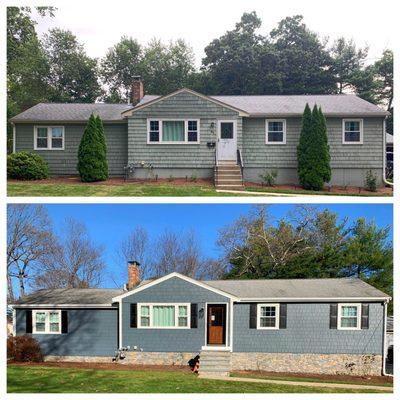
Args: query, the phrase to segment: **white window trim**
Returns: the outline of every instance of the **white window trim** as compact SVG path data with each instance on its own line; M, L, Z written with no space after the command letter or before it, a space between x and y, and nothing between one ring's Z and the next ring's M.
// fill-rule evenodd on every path
M62 329L61 324L62 324L61 315L61 310L33 310L32 313L32 333L35 334L60 334L62 333ZM49 318L50 313L58 313L59 315L59 330L56 332L51 332L50 329L50 316ZM36 313L45 313L45 331L36 331Z
M342 144L345 145L362 145L363 143L363 119L355 118L347 118L342 120ZM349 142L345 140L345 123L348 122L359 122L360 124L360 141L356 142Z
M53 150L51 151L64 150L65 148L65 130L64 126L48 125L36 125L38 126L34 126L34 150L36 151L40 151L45 150L43 151ZM52 148L52 136L51 131L52 133L52 128L61 128L62 130L62 147L60 148ZM46 128L47 130L47 147L45 148L37 147L37 138L38 128Z
M271 303L260 303L262 304L257 304L257 329L264 330L275 330L279 329L279 324L280 308L280 304L278 303L273 304ZM266 306L269 307L274 307L276 308L275 325L274 327L264 327L260 326L261 308Z
M360 330L361 328L361 303L339 303L338 306L337 328L339 330ZM355 327L341 327L341 317L342 319L341 312L341 308L348 306L357 307L357 326Z
M191 303L138 303L137 306L138 310L137 311L137 328L142 329L190 329L191 325L191 318L190 320L191 314ZM153 306L175 306L175 327L161 327L153 326ZM179 306L187 306L187 326L178 326L179 310ZM141 326L141 306L149 306L149 326Z
M147 144L152 145L193 145L200 144L200 119L194 118L181 119L179 118L171 118L165 119L167 118L159 119L155 118L147 119ZM184 121L185 129L185 141L162 141L162 137L163 121ZM159 142L154 142L150 141L150 122L157 121L159 122ZM188 141L188 121L197 121L197 141Z
M286 119L266 119L265 122L265 144L272 145L286 145ZM268 132L269 128L268 127L270 122L282 122L283 124L283 141L281 142L277 142L269 141L268 138Z

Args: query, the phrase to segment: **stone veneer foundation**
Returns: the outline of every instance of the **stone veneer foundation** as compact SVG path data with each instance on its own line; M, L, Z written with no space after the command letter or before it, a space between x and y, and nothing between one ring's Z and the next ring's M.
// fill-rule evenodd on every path
M382 356L373 354L301 354L281 353L237 352L231 354L231 370L249 370L273 372L282 372L305 373L346 375L373 376L381 375L382 369ZM129 352L124 360L119 361L119 363L127 364L150 365L181 365L186 366L188 361L197 354L193 353L175 352ZM112 362L112 357L61 356L46 356L45 361L88 362Z

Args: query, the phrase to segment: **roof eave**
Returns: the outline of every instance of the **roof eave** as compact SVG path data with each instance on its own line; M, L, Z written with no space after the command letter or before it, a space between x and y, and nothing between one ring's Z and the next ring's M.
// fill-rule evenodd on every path
M113 307L113 303L97 304L70 304L46 303L30 304L32 303L24 304L20 304L16 303L18 304L10 304L9 306L13 308L103 308L105 309L110 308L114 309L118 307L114 306Z
M10 123L27 124L86 124L88 123L88 119L84 120L20 120L11 118L9 121ZM122 123L126 123L127 121L124 117L123 119L117 120L102 120L103 123L108 124L114 123L118 124Z
M373 302L390 301L391 297L390 296L382 297L368 297L362 296L360 297L333 297L315 298L297 297L299 298L289 297L282 297L260 298L241 298L235 301L240 302L290 302L310 302L314 303L339 302L362 302L369 301Z
M336 117L340 118L355 117L386 117L391 114L387 112L365 113L328 113L324 112L325 117ZM249 113L248 116L250 118L261 118L276 117L283 118L296 117L301 118L303 114L301 113Z

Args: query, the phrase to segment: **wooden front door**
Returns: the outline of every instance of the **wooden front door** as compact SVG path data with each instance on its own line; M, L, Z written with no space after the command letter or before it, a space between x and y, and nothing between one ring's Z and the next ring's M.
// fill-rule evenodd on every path
M222 304L216 305L208 305L207 319L208 333L208 340L207 344L212 345L225 345L226 314L226 305Z

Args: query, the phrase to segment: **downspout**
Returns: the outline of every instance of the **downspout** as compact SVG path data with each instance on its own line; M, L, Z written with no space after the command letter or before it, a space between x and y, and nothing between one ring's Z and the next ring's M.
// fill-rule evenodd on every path
M229 346L231 350L229 351L233 352L233 301L234 300L230 299L230 342L230 346Z
M13 331L12 333L14 338L16 335L16 331L17 333L16 326L16 310L13 306L12 308L13 312Z
M387 308L388 300L385 300L384 303L384 309L383 336L383 349L382 356L383 354L382 365L382 375L385 376L394 376L386 373L386 334L387 314Z
M123 346L122 345L122 299L119 299L119 311L118 309L119 317L119 322L118 320L119 326L119 339L118 337L119 348L120 350Z
M16 128L14 123L11 123L13 130L13 135L12 139L13 141L12 148L12 153L15 153L16 151Z
M385 184L393 187L393 182L390 182L386 180L386 156L387 158L386 151L386 118L387 118L386 116L383 120L383 181Z

